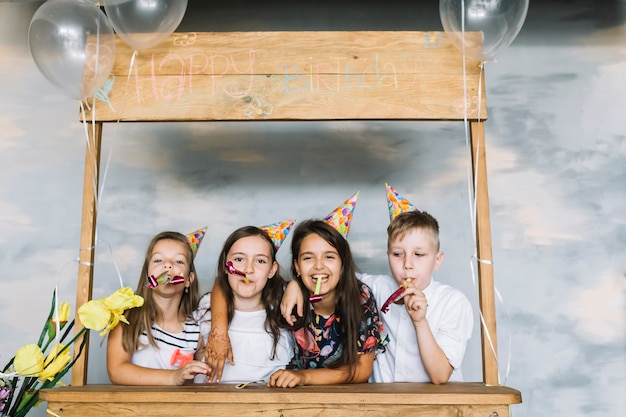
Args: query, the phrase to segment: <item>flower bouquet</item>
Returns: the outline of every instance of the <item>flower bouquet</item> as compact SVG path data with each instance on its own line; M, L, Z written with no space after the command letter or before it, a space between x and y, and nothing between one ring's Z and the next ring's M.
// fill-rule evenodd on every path
M127 287L118 290L108 297L88 301L78 309L78 315L84 327L66 342L75 324L75 319L68 323L70 312L69 304L65 302L59 304L54 290L51 308L38 340L37 344L29 344L20 348L0 373L0 416L24 417L32 407L38 403L39 390L55 387L80 356L87 341L85 335L88 330L101 330L100 336L104 336L121 322L129 324L123 314L128 309L142 306L144 301L142 297L134 294L131 288ZM78 351L71 355L71 348L78 340L80 343Z

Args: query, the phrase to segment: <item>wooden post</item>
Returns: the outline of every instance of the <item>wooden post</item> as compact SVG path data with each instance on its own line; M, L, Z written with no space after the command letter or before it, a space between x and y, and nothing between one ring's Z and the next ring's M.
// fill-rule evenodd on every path
M99 171L102 135L102 123L87 123L88 139L85 158L82 215L76 299L76 309L92 298L94 254L95 250L95 239L97 212L97 203L99 180ZM84 335L87 339L85 348L81 356L75 363L72 369L72 386L79 386L86 385L87 377L89 331ZM83 327L76 313L75 334L79 332ZM81 340L75 341L74 352L79 352Z
M472 121L470 125L470 134L472 158L473 177L475 189L476 207L476 239L478 262L479 307L485 323L481 323L481 334L483 377L483 382L488 385L499 385L497 354L496 320L494 290L494 277L493 270L488 189L484 126L484 122Z

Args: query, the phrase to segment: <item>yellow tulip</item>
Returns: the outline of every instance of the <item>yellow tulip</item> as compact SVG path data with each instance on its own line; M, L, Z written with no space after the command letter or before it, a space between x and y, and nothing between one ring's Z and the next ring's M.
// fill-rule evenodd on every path
M29 344L20 348L16 353L14 360L14 366L15 370L19 375L27 377L35 376L39 376L43 369L44 365L44 356L40 347L36 344Z
M58 315L58 319L60 323L64 323L68 321L70 314L70 307L68 303L66 302L62 302L59 308Z
M68 349L63 350L66 346L62 344L56 344L51 350L46 359L44 363L44 368L40 375L41 380L47 379L51 382L57 374L64 369L67 364L71 361L72 357ZM59 353L62 349L63 351Z
M138 307L142 306L144 301L142 297L134 294L130 287L125 287L117 291L108 297L103 300L104 304L112 311L121 314L126 310L131 308Z
M105 328L111 319L111 312L109 311L101 300L90 300L81 306L78 310L78 316L85 327L92 330L101 330Z
M59 306L58 315L53 316L50 320L51 324L48 328L49 336L50 339L56 337L57 320L58 321L60 330L63 329L67 322L69 318L70 314L70 305L66 302L64 302Z
M126 287L116 291L111 296L95 300L89 301L79 308L78 313L80 319L86 328L94 330L102 330L99 336L104 336L110 331L118 325L120 321L129 324L123 314L125 310L136 307L142 306L144 301L142 297L135 295L130 287Z
M128 322L123 315L113 314L111 316L111 320L103 331L99 334L101 337L104 336L118 325L120 321L122 321L128 324ZM124 319L120 320L120 317Z

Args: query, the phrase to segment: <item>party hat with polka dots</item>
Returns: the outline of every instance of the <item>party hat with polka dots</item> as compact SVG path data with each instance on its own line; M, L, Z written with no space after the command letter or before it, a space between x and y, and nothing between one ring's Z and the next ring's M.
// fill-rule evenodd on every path
M356 205L359 194L359 190L349 198L341 205L326 216L323 221L330 225L334 228L347 239L353 214L354 209Z
M207 227L202 228L197 230L186 235L187 241L192 251L194 258L202 241L206 233Z
M282 245L295 222L295 219L289 219L284 221L258 227L262 230L266 232L272 241L277 251Z
M389 213L390 221L394 219L398 214L409 211L419 211L416 207L409 202L406 198L402 196L392 187L389 184L385 183Z

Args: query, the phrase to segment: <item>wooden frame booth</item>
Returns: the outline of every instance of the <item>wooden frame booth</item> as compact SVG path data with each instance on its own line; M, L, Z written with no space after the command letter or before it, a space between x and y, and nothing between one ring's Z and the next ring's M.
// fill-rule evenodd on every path
M492 260L485 150L484 125L487 115L483 74L479 62L466 60L442 32L222 32L218 33L174 33L162 44L134 55L131 48L117 39L112 88L108 92L108 100L95 100L96 118L88 123L89 141L85 163L80 252L76 305L81 305L92 297L94 251L95 239L97 185L103 124L116 122L253 121L403 120L467 122L469 126L476 202L476 245L479 260ZM41 391L40 399L47 402L51 414L61 416L224 416L351 416L356 415L508 417L510 405L521 403L521 392L499 384L493 271L491 262L478 262L479 305L484 321L481 325L483 382L439 384L419 383L359 384L271 389L260 385L238 390L227 384L168 387L138 387L107 385L87 385L88 351L84 352L73 368L71 386Z

